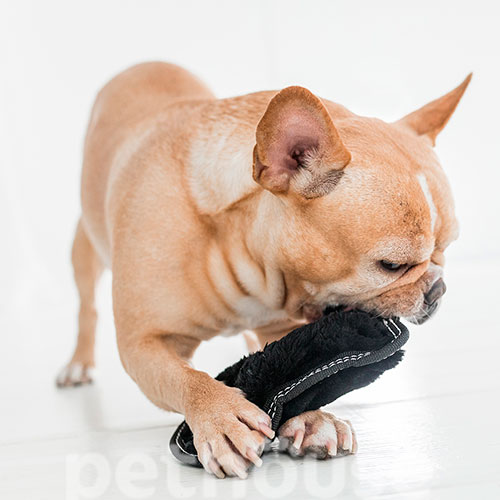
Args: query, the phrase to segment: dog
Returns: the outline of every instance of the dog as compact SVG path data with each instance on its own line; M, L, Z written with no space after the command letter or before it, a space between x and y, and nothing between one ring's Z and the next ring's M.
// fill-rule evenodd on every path
M220 100L194 75L173 64L154 62L134 66L115 77L99 92L92 110L84 147L81 199L82 209L71 254L80 301L78 342L73 357L57 378L58 386L72 386L92 382L96 317L94 290L104 267L112 270L113 307L120 358L125 369L147 397L161 409L183 413L194 434L194 442L204 468L218 477L233 475L246 478L250 464L260 465L263 446L274 436L268 415L246 400L244 395L190 366L189 360L200 343L219 335L234 335L245 331L250 350L281 337L299 325L319 318L326 304L365 309L386 316L401 316L420 324L435 312L445 291L443 271L445 249L459 234L449 185L433 149L436 137L450 119L470 80L470 74L459 87L394 123L355 115L340 105L318 97L305 88L295 86ZM322 456L355 453L357 443L350 423L318 409L291 419L278 430L282 449L297 456L313 452Z

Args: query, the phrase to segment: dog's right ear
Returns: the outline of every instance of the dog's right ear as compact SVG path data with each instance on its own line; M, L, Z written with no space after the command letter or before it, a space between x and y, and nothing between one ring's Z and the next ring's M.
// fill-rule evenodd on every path
M433 146L435 146L436 137L445 126L452 115L469 84L473 74L471 72L460 85L448 93L404 117L396 123L400 124L410 129L418 135L426 137L430 140Z
M256 144L254 151L253 178L266 189L276 194L281 193L295 192L306 198L314 198L324 195L333 189L342 174L342 170L350 161L351 155L342 142L327 110L319 98L305 88L294 86L283 89L271 100L256 129Z

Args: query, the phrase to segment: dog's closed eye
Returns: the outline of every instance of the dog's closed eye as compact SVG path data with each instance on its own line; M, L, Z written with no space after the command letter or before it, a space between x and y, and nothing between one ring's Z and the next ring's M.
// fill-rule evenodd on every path
M386 271L392 272L396 272L409 267L409 265L407 264L396 263L391 261L385 260L379 260L379 265Z

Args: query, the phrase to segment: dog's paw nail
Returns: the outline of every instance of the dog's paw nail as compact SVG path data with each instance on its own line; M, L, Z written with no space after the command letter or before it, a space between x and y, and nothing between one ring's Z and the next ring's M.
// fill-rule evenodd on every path
M247 456L250 461L257 467L261 467L263 463L262 459L258 456L258 455L253 449L249 448L247 452Z
M333 457L337 455L337 443L333 441L329 441L326 446L328 455Z
M352 435L349 433L348 433L343 436L343 440L342 449L350 452L352 449Z
M225 474L219 469L214 469L214 471L213 471L215 476L220 479L224 479L225 478Z
M305 432L305 431L301 429L300 429L298 430L297 430L294 437L293 446L295 448L298 450L300 450L304 438Z
M274 431L266 424L260 423L259 426L260 431L266 436L271 439L274 439L275 435L275 431Z

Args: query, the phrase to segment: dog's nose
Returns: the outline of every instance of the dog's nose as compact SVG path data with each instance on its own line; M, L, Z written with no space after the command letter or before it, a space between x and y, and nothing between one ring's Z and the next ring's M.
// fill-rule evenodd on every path
M426 305L430 306L434 304L439 299L443 296L446 291L446 286L442 278L439 278L433 285L429 291L424 295L424 301Z

